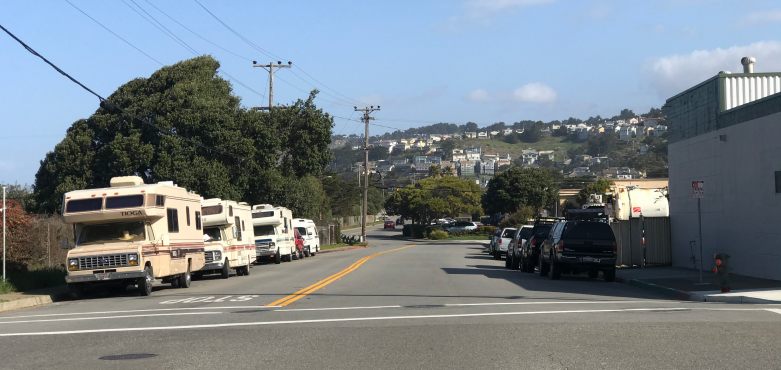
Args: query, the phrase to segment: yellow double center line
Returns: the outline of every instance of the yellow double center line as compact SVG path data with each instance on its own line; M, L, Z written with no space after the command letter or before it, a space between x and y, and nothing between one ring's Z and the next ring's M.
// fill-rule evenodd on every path
M408 248L415 246L415 244L383 252L379 252L363 258L349 266L349 267L319 282L308 287L303 288L293 294L271 303L267 306L286 306L296 301L317 290L322 288L355 270L368 260L383 254Z

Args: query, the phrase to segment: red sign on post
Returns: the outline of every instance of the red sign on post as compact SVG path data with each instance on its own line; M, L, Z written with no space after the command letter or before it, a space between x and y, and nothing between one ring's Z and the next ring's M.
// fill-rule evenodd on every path
M698 199L704 199L704 181L692 181L692 194L693 198Z

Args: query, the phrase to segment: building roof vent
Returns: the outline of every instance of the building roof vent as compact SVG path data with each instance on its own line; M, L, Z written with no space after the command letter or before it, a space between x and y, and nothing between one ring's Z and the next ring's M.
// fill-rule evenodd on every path
M741 65L742 63L744 69L744 73L754 73L754 64L756 63L756 59L753 57L743 57L741 60Z
M125 176L121 177L115 177L111 178L110 183L110 187L119 187L136 186L144 184L143 179L138 176Z

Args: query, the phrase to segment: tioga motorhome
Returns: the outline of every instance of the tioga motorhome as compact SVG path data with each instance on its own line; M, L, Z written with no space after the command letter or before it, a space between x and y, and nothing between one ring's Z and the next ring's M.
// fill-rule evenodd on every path
M238 276L250 275L250 266L255 256L254 249L254 235L251 222L252 216L251 210L248 204L242 202L238 203L234 201L217 199L209 199L201 202L202 210L204 253L206 263L200 271L195 273L197 278L206 273L220 273L221 277L227 279L231 269L235 269Z
M273 207L272 205L265 204L261 205L254 205L252 211L252 216L255 238L256 257L259 262L265 259L272 259L277 265L283 260L288 261L292 261L294 254L295 245L294 234L292 226L292 213L289 209L282 207Z
M145 185L139 176L114 177L110 181L110 188L89 189L68 192L64 196L62 213L64 222L73 224L75 247L70 246L67 239L63 239L63 248L69 249L66 260L68 289L72 299L80 298L86 285L108 284L113 285L123 292L129 285L137 285L139 293L144 296L151 294L154 279L160 279L176 287L189 288L191 280L190 273L201 269L204 265L204 246L201 229L200 196L168 182Z

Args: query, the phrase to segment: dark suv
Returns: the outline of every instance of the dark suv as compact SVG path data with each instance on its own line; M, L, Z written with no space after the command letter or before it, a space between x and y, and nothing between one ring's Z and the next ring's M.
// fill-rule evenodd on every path
M534 223L533 228L529 236L520 248L520 270L523 272L533 273L535 267L538 263L541 247L544 240L548 238L550 231L554 224L564 221L562 218L538 218Z
M549 275L554 280L559 279L562 273L580 274L584 272L588 273L589 278L597 278L601 270L607 283L615 280L616 244L613 232L609 224L589 221L567 221L556 224L551 231L549 237L544 241L539 262L539 272L541 276Z

